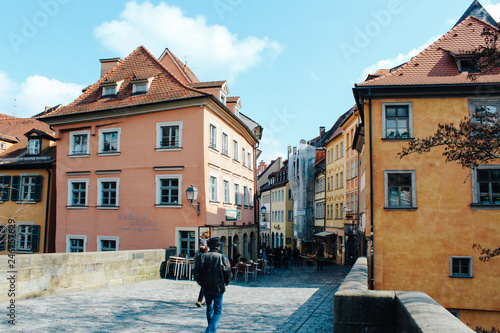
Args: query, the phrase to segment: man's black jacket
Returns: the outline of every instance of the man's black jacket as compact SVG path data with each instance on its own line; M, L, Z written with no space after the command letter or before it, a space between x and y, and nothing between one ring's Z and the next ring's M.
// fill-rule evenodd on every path
M225 292L225 288L229 283L232 277L232 272L229 260L226 256L220 253L216 248L205 253L201 253L195 258L194 267L194 272L193 272L195 279L202 288L221 293Z

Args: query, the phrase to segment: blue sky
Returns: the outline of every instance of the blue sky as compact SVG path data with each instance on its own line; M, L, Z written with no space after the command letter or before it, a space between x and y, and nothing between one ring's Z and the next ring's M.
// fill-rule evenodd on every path
M260 145L263 160L267 162L279 155L285 155L287 145L298 145L301 139L310 139L318 135L320 125L329 129L339 116L354 105L352 87L378 68L389 68L405 62L451 28L470 5L473 0L378 0L337 1L325 0L306 1L226 0L188 1L173 0L155 1L39 0L11 1L1 0L0 20L0 113L29 117L42 111L47 106L69 103L81 94L81 89L98 81L100 73L100 58L125 57L142 44L158 58L166 47L188 64L202 81L227 80L231 96L241 96L242 112L264 126L264 137ZM480 1L495 19L500 20L500 0Z

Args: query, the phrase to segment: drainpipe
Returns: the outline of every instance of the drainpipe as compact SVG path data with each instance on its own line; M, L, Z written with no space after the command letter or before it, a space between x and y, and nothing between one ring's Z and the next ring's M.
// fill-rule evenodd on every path
M51 179L51 172L48 165L47 164L46 169L48 175L47 184L46 209L45 214L45 220L44 241L44 249L42 253L48 253L48 235L49 205L50 199Z
M373 181L373 147L372 140L373 142L372 127L372 94L371 89L368 91L369 105L369 139L370 145L369 143L370 166L370 209L371 215L370 213L371 233L371 265L371 279L372 289L375 289L374 274L374 250L373 252L374 244L374 233L373 229L374 225L374 204Z

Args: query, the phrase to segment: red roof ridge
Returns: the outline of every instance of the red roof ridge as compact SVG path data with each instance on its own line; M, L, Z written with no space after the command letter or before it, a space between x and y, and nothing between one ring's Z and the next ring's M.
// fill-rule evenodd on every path
M492 25L480 19L473 16L469 16L428 46L423 50L408 61L395 70L391 72L381 76L373 78L370 80L362 82L355 84L355 86L370 86L381 81L383 82L393 77L403 75L406 70L412 66L419 64L419 60L432 50L438 50L440 49L448 51L441 44L447 41L450 41L453 37L457 36L457 32L464 28L467 25L474 24L470 21L475 21L480 24L489 26L492 30L498 31L498 29Z

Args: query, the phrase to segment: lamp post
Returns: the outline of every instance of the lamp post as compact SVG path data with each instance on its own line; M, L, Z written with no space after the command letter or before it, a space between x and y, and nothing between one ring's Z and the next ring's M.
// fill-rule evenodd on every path
M261 214L261 222L266 222L266 215L267 208L264 206L262 206L260 210ZM262 247L262 243L261 229L261 225L259 223L259 234L260 238L259 242ZM266 229L267 231L267 227L266 225Z
M186 197L188 201L190 206L191 206L197 211L197 215L201 214L200 213L200 203L198 202L194 204L193 202L197 200L198 190L197 188L192 185L186 189Z

